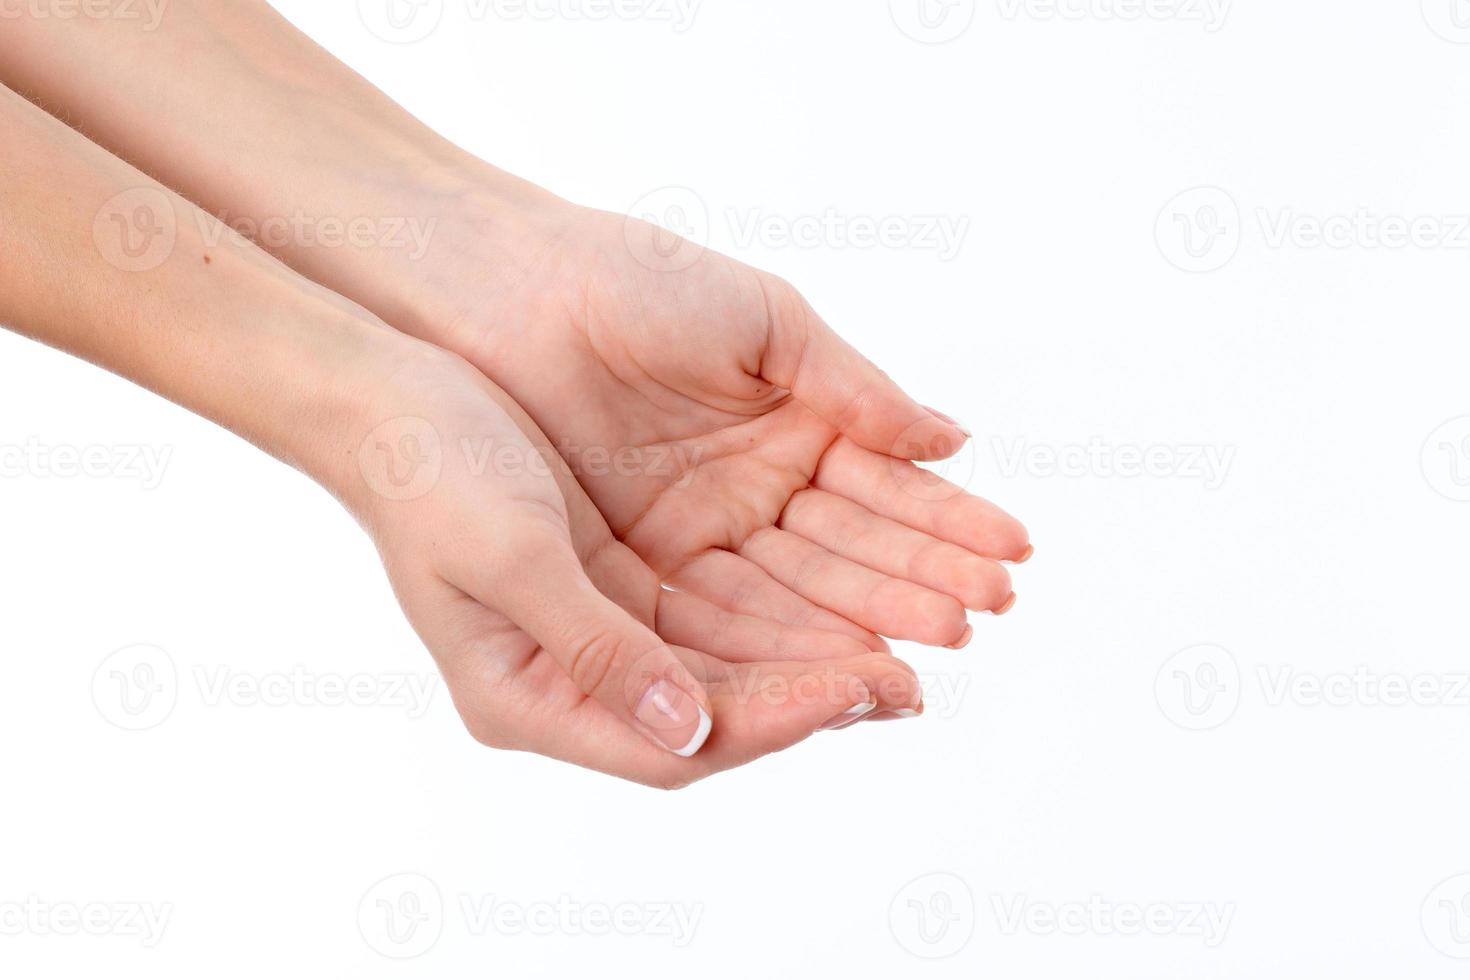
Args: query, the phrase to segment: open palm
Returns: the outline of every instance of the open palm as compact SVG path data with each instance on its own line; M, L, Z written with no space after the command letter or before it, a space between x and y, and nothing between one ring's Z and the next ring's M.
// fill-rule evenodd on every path
M508 390L551 437L617 535L668 583L729 610L845 632L879 647L876 634L957 648L970 639L965 609L1005 612L1014 598L1004 562L1025 560L1030 550L1025 529L1006 513L906 461L945 459L968 437L949 420L917 404L833 332L789 284L645 223L602 212L571 209L516 268L465 286L451 346Z
M730 613L699 598L662 589L658 576L612 534L601 515L528 417L481 373L451 355L440 353L405 365L378 396L384 423L366 437L357 453L365 490L349 500L373 535L404 610L439 664L457 708L476 738L495 747L525 749L657 786L674 787L789 746L823 727L846 724L862 715L921 711L922 692L911 668L846 636Z

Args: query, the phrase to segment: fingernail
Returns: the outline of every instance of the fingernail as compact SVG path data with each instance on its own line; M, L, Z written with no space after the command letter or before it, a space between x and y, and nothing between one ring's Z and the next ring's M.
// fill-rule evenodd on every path
M711 732L713 722L701 705L669 680L660 680L649 688L635 710L635 717L650 730L658 742L676 755L687 758L699 751Z
M967 427L954 418L929 406L924 406L928 411L936 417L953 426L968 438L973 438L973 434L969 431Z
M894 714L901 718L907 719L920 717L923 714L922 705L917 709L903 708L894 710Z
M857 694L863 701L834 716L820 726L818 731L827 731L845 727L863 717L876 709L877 703L865 687Z
M1021 556L1014 560L1013 564L1022 564L1028 561L1034 554L1034 546L1029 544Z
M959 650L966 646L970 641L973 636L973 627L967 623L963 632L958 640L951 644L947 645L946 649Z
M1016 603L1017 599L1016 593L1012 592L1004 604L995 610L993 614L997 616L1003 615L1012 609Z

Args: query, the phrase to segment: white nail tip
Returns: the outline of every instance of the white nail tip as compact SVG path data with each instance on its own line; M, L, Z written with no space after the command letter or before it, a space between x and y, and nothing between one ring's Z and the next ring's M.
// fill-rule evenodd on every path
M683 749L673 750L674 754L687 759L697 753L706 741L712 730L712 720L702 706L696 706L699 713L699 724L689 743Z
M895 709L895 714L903 719L920 717L922 713L917 710L906 708Z

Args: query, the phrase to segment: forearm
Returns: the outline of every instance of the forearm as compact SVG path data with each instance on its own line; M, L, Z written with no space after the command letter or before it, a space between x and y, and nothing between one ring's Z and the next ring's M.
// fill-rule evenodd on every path
M97 363L239 433L272 454L304 470L339 494L350 488L350 471L342 462L372 390L403 346L411 343L347 301L305 281L198 210L8 90L0 89L0 295L0 324Z
M398 326L424 335L434 329L420 302L439 279L486 263L479 249L504 238L506 257L514 255L509 228L522 200L544 197L537 189L495 170L444 140L289 24L262 0L170 0L157 19L22 17L6 21L0 34L0 79L113 151L234 225L311 279L351 296ZM358 242L325 243L324 226L342 230L354 222L364 231Z

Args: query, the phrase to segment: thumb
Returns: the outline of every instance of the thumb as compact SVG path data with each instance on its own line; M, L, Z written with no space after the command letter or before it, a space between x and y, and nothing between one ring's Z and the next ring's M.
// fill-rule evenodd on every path
M712 714L707 693L658 635L604 595L591 583L569 541L554 539L520 551L516 564L491 595L475 598L507 615L561 665L578 688L658 746L684 758L700 750L712 730Z
M864 448L890 456L919 461L945 459L956 452L971 435L954 421L915 402L887 375L835 333L791 286L779 281L770 287L771 331L761 372L764 379L791 392L797 400Z

